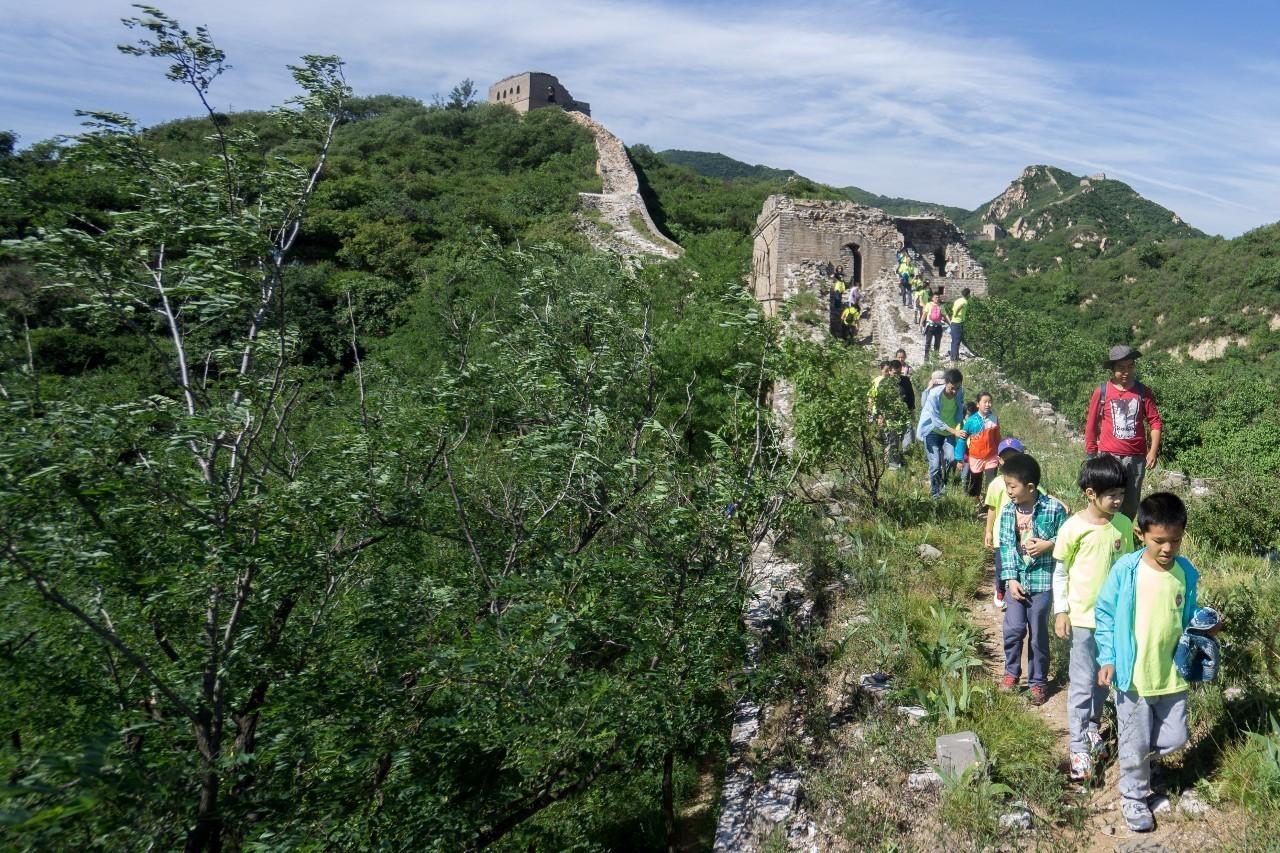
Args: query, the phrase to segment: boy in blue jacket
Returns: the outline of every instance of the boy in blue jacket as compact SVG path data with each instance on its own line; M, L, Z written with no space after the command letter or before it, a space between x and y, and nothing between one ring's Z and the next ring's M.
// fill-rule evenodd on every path
M1188 740L1187 709L1187 682L1179 675L1174 662L1174 651L1197 606L1198 572L1188 559L1178 555L1188 521L1184 503L1172 493L1155 493L1140 502L1136 522L1143 548L1116 560L1095 602L1098 684L1115 687L1118 731L1121 809L1128 828L1141 833L1155 828L1149 804L1153 760L1179 750Z

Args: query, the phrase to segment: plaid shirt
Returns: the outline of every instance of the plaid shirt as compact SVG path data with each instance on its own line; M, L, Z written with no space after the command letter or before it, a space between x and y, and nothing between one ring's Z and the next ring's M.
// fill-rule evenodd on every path
M1051 549L1032 561L1029 565L1024 565L1022 556L1018 553L1017 506L1011 499L1003 508L999 520L997 541L1001 579L1005 581L1016 580L1027 593L1037 593L1051 590L1054 562ZM1068 517L1065 508L1060 502L1041 493L1037 497L1032 513L1031 536L1044 539L1055 539L1059 529Z

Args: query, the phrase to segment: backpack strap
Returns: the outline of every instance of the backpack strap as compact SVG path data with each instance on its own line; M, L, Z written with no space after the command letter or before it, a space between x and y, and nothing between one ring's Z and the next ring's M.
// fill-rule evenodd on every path
M1099 388L1099 399L1098 408L1099 424L1101 424L1101 419L1105 410L1105 405L1108 381L1104 381ZM1135 390L1138 395L1138 417L1142 418L1142 408L1148 389L1140 382L1135 382Z

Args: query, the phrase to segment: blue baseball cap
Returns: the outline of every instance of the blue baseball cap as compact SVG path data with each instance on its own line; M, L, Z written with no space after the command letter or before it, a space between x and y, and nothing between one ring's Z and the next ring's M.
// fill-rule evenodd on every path
M1019 453L1025 453L1025 448L1021 441L1015 438L1006 438L999 443L997 453L998 456L1007 450L1012 450Z

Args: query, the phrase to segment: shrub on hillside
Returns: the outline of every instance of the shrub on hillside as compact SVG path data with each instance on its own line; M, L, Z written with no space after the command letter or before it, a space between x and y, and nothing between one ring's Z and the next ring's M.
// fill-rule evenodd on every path
M1194 505L1191 526L1196 538L1211 546L1222 550L1261 553L1280 546L1280 489L1273 480L1253 474L1243 474L1221 482L1221 487Z

